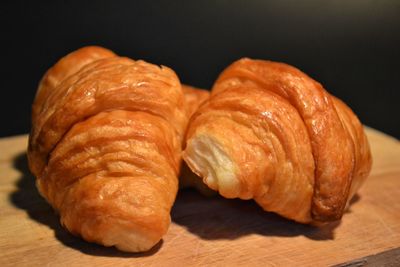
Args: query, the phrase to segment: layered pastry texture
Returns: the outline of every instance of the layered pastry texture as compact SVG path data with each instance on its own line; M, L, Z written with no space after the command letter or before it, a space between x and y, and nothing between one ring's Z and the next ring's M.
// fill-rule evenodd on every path
M33 105L32 128L29 141L28 156L30 169L37 178L37 187L44 198L59 212L61 222L71 233L81 236L86 240L109 246L114 246L124 251L145 251L154 246L167 231L170 223L170 211L177 193L182 141L188 117L188 113L181 85L174 71L164 66L160 67L143 61L120 57L108 50L100 47L85 47L74 52L61 59L46 73L41 82Z
M227 198L253 199L263 208L299 222L317 224L337 220L341 218L347 205L370 172L372 161L368 142L360 122L348 106L328 93L321 85L296 68L282 63L244 58L235 62L223 71L213 86L210 97L193 115L187 130L186 141L183 157L191 170L201 177L204 183Z
M206 196L214 196L216 193L212 190L205 184L202 181L187 165L184 161L181 168L179 180L179 188L194 188L201 193ZM202 104L206 102L209 97L210 93L208 90L202 89L187 85L183 84L182 87L184 93L187 106L188 121L191 117Z

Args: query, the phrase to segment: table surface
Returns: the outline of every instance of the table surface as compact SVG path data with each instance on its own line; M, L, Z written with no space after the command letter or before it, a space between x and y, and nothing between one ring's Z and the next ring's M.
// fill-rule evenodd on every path
M60 226L57 216L47 203L41 198L36 189L34 179L27 168L26 149L27 139L26 135L0 139L0 266L175 266L238 266L325 266L345 263L346 266L361 266L371 258L366 256L378 254L373 262L380 264L384 261L400 264L400 163L400 141L375 130L368 128L366 130L371 145L374 163L371 175L354 199L348 211L340 222L317 228L292 222L272 213L264 212L252 201L230 200L219 197L206 198L194 191L188 190L179 192L177 199L172 211L172 224L167 234L159 244L149 252L138 254L123 253L113 248L107 248L86 242L71 235Z

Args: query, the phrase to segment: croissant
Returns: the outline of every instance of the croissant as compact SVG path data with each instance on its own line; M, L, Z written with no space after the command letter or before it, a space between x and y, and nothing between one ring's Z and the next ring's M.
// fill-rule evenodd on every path
M209 196L215 195L215 191L210 189L199 179L197 175L193 173L187 165L183 162L179 179L179 189L188 188L194 188L200 192L204 195ZM187 106L187 112L188 120L192 116L199 107L208 99L210 94L209 91L182 84L182 87L184 94Z
M86 47L73 52L60 60L47 72L41 81L32 109L32 128L29 139L28 158L31 171L37 178L37 186L42 196L59 212L61 224L74 234L82 236L85 240L108 246L115 246L120 250L134 252L148 250L156 244L167 231L170 223L170 211L177 193L182 141L188 117L184 96L180 83L174 71L164 66L160 67L140 60L136 61L118 56L106 49L98 47Z
M184 95L186 103L187 109L187 117L190 118L201 105L202 104L209 98L210 94L208 90L197 88L188 85L182 84L182 88Z
M321 85L296 68L282 63L244 58L233 63L222 72L212 88L211 96L196 112L192 117L186 133L186 141L183 158L193 172L202 177L203 182L226 198L254 199L264 210L274 212L301 223L321 224L340 219L349 201L365 180L370 171L372 162L369 145L361 124L350 108L338 99L329 94Z

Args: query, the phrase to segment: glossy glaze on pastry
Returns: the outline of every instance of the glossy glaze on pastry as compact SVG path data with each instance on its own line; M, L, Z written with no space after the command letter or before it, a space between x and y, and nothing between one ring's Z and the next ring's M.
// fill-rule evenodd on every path
M28 155L30 169L37 178L37 186L40 192L59 214L61 222L71 233L81 236L86 240L128 251L145 251L154 246L167 231L170 223L170 211L177 193L182 141L188 117L184 96L180 83L174 71L164 66L160 67L140 60L136 61L116 55L111 51L98 47L86 47L73 52L62 59L46 73L40 84L33 108L32 129L29 142Z
M212 196L216 194L215 191L211 190L207 185L203 183L201 179L194 173L190 169L184 161L181 166L181 170L179 180L179 188L194 188L201 193L206 196ZM188 117L189 119L202 104L209 98L210 92L207 90L196 88L192 86L182 84L182 88L184 93L187 106Z
M344 103L332 96L318 83L296 68L282 63L244 58L235 62L223 71L214 85L209 100L193 115L187 131L184 159L191 169L203 179L204 183L227 198L253 199L264 209L303 223L320 223L340 219L349 201L369 174L372 162L368 143L361 124L355 115Z

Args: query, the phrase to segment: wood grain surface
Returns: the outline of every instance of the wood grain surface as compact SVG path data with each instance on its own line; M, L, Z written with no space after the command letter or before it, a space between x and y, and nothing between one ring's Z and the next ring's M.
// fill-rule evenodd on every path
M179 192L172 214L172 223L168 233L156 247L147 253L131 254L89 243L71 235L60 226L57 216L50 207L39 195L35 187L34 180L27 167L26 153L27 135L0 139L0 266L172 266L323 266L339 264L400 247L400 142L375 130L367 128L367 132L372 149L374 161L372 173L354 200L341 222L319 228L298 224L282 218L272 213L263 212L253 201L229 200L218 197L206 198L194 191L188 190Z

